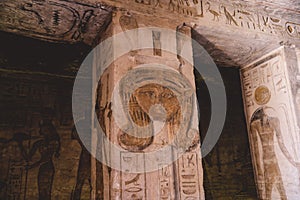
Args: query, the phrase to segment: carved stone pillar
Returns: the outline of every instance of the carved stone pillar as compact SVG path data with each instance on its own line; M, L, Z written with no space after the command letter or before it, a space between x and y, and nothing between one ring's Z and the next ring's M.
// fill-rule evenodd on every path
M299 88L299 83L297 79L299 72L299 63L295 49L288 47L281 47L276 50L256 61L241 69L241 75L244 98L244 103L253 163L255 171L257 187L260 199L298 199L300 194L300 164L300 158L299 115L300 111L297 107L297 96Z
M167 34L159 29L155 29L148 35L141 36L142 32L138 31L134 32L140 40L134 40L125 33L124 38L129 46L134 46L144 38L151 37L152 49L132 50L119 57L115 56L120 44L113 40L110 51L114 57L114 62L104 71L99 82L97 103L99 108L99 117L100 124L110 142L121 149L119 155L115 155L111 148L100 148L107 160L117 160L121 169L110 167L103 164L103 168L96 166L96 177L104 177L104 193L96 186L96 199L124 200L129 199L144 200L149 199L190 199L204 199L202 164L200 150L200 143L198 127L198 113L196 103L193 64L176 54L184 50L192 61L192 44L186 45L186 40L178 32L190 35L190 28L180 25L177 30L173 29L174 34ZM112 23L106 36L134 29L149 23L148 19L143 19L126 11L117 11L114 15ZM156 166L155 170L148 165L149 161L148 153L158 151L167 146L171 147L165 160L160 158L152 159ZM177 152L172 145L184 146L189 139L189 148L184 148L181 156L169 163L168 158L176 157ZM175 54L166 51L162 48L168 46L175 49ZM115 97L120 99L118 104L114 101ZM131 153L138 153L140 156L135 156ZM144 171L139 169L144 166Z

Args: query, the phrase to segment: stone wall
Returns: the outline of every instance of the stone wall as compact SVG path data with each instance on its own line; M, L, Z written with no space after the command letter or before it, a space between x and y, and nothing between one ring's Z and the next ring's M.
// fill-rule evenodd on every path
M0 199L6 199L23 198L26 189L26 199L38 199L38 185L45 187L49 190L52 188L51 193L52 199L70 199L71 194L74 189L76 182L78 163L81 150L79 143L71 137L71 134L73 125L71 109L71 95L72 81L68 80L54 79L45 81L45 77L19 74L1 74L1 109L1 123L0 127L1 149L1 186ZM52 152L51 147L48 143L59 140L46 139L38 132L42 129L44 130L52 126L56 129L51 131L51 135L57 134L60 142L59 153L55 155L56 151ZM31 158L28 163L22 154L36 148ZM89 192L88 181L84 186L83 199L89 199ZM51 117L51 124L47 124L47 120ZM45 149L52 153L44 153ZM21 143L24 149L19 148ZM43 162L37 163L42 158ZM42 119L44 124L40 124ZM53 184L49 180L53 179ZM53 161L53 166L50 165Z
M83 179L81 199L90 199L89 166L79 165L81 152L82 149L73 131L73 122L71 100L74 73L85 51L86 47L57 45L7 34L1 33L1 49L0 98L0 181L0 199L39 199L50 199L49 191L52 199L72 199L71 195L79 199L80 184ZM86 173L78 173L78 169L87 168ZM82 50L74 53L74 48ZM76 182L78 190L75 192Z

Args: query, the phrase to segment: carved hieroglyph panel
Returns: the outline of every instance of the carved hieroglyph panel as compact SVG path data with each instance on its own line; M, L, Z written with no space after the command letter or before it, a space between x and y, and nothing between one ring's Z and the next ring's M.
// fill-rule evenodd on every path
M246 4L245 2L241 3L237 3L229 1L203 0L103 0L106 4L118 7L123 8L137 12L141 14L150 13L155 16L160 16L162 15L174 21L191 22L205 26L222 26L236 29L237 32L245 30L260 33L266 33L272 35L282 36L297 39L300 37L299 30L299 21L295 20L300 14L291 10L288 11L281 7L266 5L257 5L253 6L250 2ZM289 12L295 17L291 18L286 18L287 14L283 18L281 13L285 13ZM266 10L273 10L278 12L271 13Z
M5 0L0 2L1 9L0 12L1 16L0 25L1 30L20 34L45 40L60 42L68 42L73 43L81 41L89 45L93 45L95 39L97 39L99 33L105 24L110 11L109 8L105 8L98 5L92 5L70 1L59 1L55 0L51 1L23 0Z
M126 173L126 171L130 172L135 166L138 163L143 163L143 160L138 160L138 157L130 156L126 155L126 152L125 152L121 154L121 165L125 172L121 173L121 183L120 183L122 190L121 195L121 199L134 199L132 200L146 199L146 174L144 173Z
M200 196L201 198L201 187L200 189L201 181L201 174L199 174L200 169L199 168L199 162L201 162L201 159L197 153L197 151L200 151L200 148L197 148L197 149L191 152L189 152L183 155L178 161L179 186L180 190L180 199L185 199L194 200L199 199Z
M300 181L299 155L300 157L299 144L299 137L294 108L285 58L284 49L280 48L259 60L241 69L242 85L244 96L244 104L248 127L251 150L256 177L257 188L261 199L297 199L300 194L299 179Z

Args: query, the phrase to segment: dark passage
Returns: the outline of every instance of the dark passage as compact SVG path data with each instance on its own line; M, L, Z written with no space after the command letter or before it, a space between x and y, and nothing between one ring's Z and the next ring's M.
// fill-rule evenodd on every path
M224 128L218 141L211 152L203 159L204 175L204 184L206 199L211 200L222 199L257 199L252 165L246 126L243 108L242 94L240 85L239 70L234 68L221 68L220 66L219 70L223 79L227 96L227 113ZM200 110L200 132L202 140L205 136L210 122L211 110L211 104L210 99L206 85L201 75L195 70L197 93ZM219 83L211 83L214 84L221 84Z

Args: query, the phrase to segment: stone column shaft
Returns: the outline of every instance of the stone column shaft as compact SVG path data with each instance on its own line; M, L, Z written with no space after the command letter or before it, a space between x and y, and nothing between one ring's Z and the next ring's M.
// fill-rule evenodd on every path
M295 50L287 47L281 47L276 50L256 61L241 69L241 75L244 98L244 105L253 163L255 171L257 188L260 199L295 199L299 198L300 192L299 180L300 180L300 167L299 163L300 153L299 120L296 118L300 111L295 104L295 100L299 84L297 84L298 65Z

